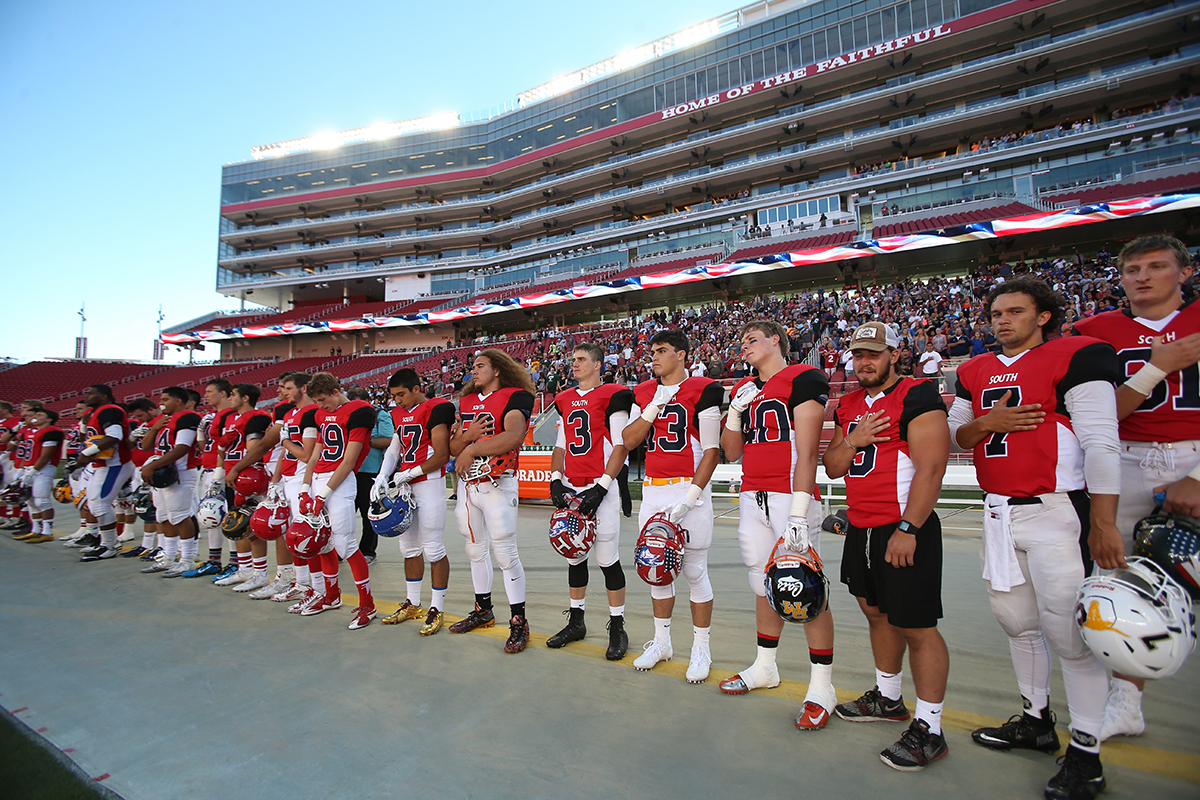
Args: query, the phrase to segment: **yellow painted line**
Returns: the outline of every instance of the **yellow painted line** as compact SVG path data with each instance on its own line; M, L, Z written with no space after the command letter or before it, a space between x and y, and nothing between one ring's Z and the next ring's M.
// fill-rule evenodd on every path
M1200 784L1200 756L1139 745L1127 740L1116 739L1103 743L1102 754L1104 763L1133 769ZM999 726L1008 720L946 707L943 712L943 728L967 735L978 728ZM784 680L774 689L755 690L753 694L790 700L798 705L802 703L808 688L808 683ZM605 662L606 646L585 642L575 642L559 651L567 655ZM672 661L659 663L652 671L657 675L667 675L681 680L685 679L688 650L682 650ZM508 629L505 621L498 618L495 627L475 630L471 633L501 641L508 639ZM381 616L399 609L398 603L376 601ZM859 697L859 693L837 689L838 702L848 702ZM545 646L546 636L530 631L530 646ZM632 649L622 662L610 662L616 666L631 669L634 653ZM343 604L357 605L357 595L343 594ZM463 618L445 613L445 627ZM1065 751L1070 734L1062 733L1064 745L1059 754ZM714 675L709 678L709 685L724 678Z

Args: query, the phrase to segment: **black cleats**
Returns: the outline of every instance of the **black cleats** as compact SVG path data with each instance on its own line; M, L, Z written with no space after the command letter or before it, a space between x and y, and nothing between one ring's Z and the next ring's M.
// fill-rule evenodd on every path
M569 616L568 622L564 628L547 640L547 646L553 649L561 648L571 642L582 640L586 635L586 628L584 622L584 610L580 608L571 608L562 613Z
M624 628L624 616L610 616L608 625L609 637L609 643L606 653L606 659L610 661L619 661L625 656L628 650L628 635Z
M1057 760L1061 770L1047 783L1044 795L1047 800L1092 800L1106 785L1099 756L1079 749L1070 745L1065 754Z
M972 734L972 738L975 743L995 750L1030 749L1053 753L1059 749L1060 743L1055 727L1055 717L1048 709L1044 718L1035 718L1026 714L1014 715L1003 726L977 729Z

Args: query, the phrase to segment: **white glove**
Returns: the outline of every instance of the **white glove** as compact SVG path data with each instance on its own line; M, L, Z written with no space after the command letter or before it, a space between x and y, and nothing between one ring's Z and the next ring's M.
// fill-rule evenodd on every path
M669 507L666 513L671 522L677 525L681 524L683 520L692 509L697 505L702 489L694 484L691 484L682 500Z
M790 551L798 553L805 553L809 550L811 545L809 534L808 521L806 517L789 516L784 530L783 541L784 548Z
M135 442L139 442L149 433L150 427L146 424L141 424L130 433L130 439Z
M369 496L371 502L378 501L386 488L388 481L388 477L380 472L375 478L372 485Z
M422 468L418 465L396 473L392 480L394 486L398 487L420 477L424 474Z
M754 381L749 381L743 385L731 399L730 406L730 411L735 411L740 415L747 409L754 399L758 397L762 390L758 387Z
M33 484L36 477L36 471L31 467L26 467L21 470L21 473L18 477L19 484L24 487L32 487Z
M659 385L656 390L650 405L658 406L660 409L670 403L678 392L682 384L674 385Z
M214 482L219 485L224 484L226 474L224 467L218 467L214 469L213 476Z
M273 482L269 484L266 496L266 502L272 504L277 504L283 502L284 499L281 484L278 482Z

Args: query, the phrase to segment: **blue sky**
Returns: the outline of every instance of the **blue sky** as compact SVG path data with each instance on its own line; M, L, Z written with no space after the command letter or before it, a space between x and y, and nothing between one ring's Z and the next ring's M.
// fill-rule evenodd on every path
M0 201L0 260L9 298L0 321L0 357L28 360L73 355L80 303L86 303L89 357L150 359L160 303L168 326L237 303L214 292L221 166L248 159L254 145L447 111L475 113L511 100L520 91L740 7L729 0L696 0L679 4L614 0L595 4L552 2L358 2L351 4L268 2L91 3L93 2L0 2L0 106L6 110L0 138L9 184ZM172 349L168 359L187 360Z

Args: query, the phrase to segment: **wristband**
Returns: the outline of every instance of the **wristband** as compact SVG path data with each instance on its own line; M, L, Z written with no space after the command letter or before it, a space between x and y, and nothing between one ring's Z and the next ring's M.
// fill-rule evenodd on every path
M325 500L332 494L333 490L327 483L317 490L316 495L319 499Z
M563 474L559 471L553 471L551 475L551 480L554 481L556 480L560 482L563 478Z
M94 457L100 452L100 448L94 443L90 444L81 451L81 455L88 457Z
M789 516L805 518L813 496L810 493L802 491L794 491L792 494L792 501Z
M603 474L597 479L596 483L607 492L613 481L613 477L607 474Z
M1160 382L1166 377L1167 373L1147 362L1141 369L1126 381L1124 385L1143 395L1149 396Z
M694 507L698 501L703 491L703 488L693 483L692 482L687 490L685 496L686 500L690 506Z
M301 494L312 494L311 484L302 484L301 489Z
M848 441L848 437L843 437L843 443L849 447L856 453L858 452L858 448Z
M643 411L640 418L653 425L661 410L661 407L652 404L648 405Z
M741 413L734 408L730 407L727 414L725 422L725 428L730 431L741 432L742 428L741 417Z

